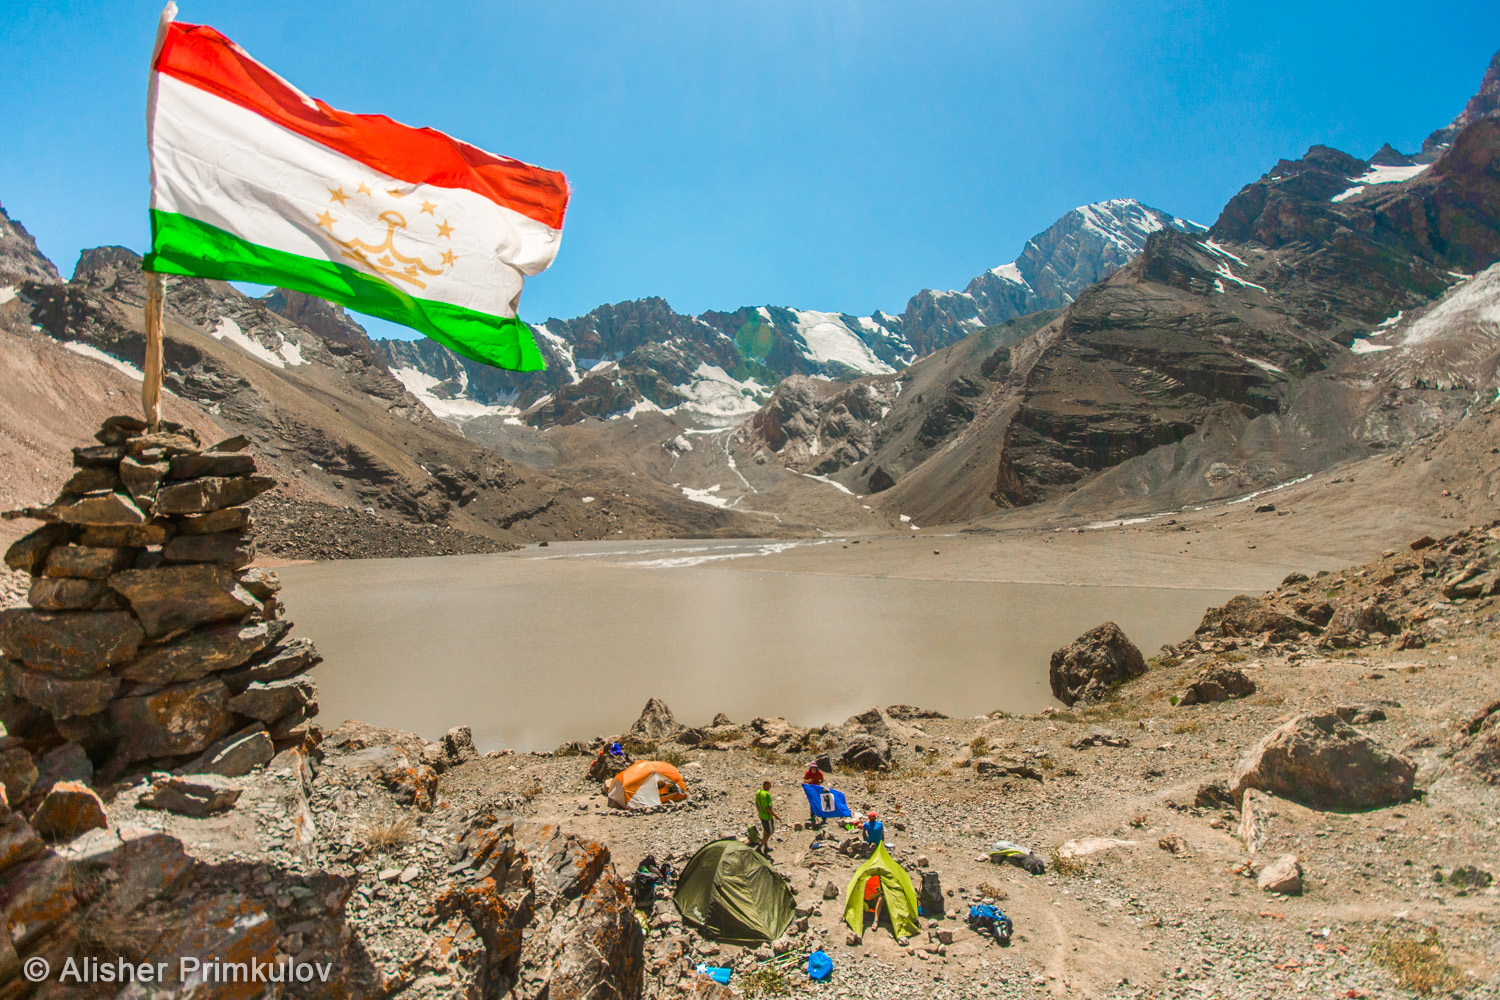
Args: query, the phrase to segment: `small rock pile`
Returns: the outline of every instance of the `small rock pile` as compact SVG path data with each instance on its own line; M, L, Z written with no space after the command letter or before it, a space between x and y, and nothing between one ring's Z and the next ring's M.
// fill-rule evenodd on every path
M153 430L130 416L105 419L93 446L74 448L74 472L53 504L5 513L42 521L44 526L17 540L5 554L6 565L30 574L29 607L0 611L0 718L13 742L23 741L34 750L65 742L82 746L92 760L117 771L148 760L180 765L196 754L192 770L238 775L270 759L274 742L303 737L317 710L315 684L305 672L321 660L309 639L288 640L291 623L281 619L276 575L247 567L255 555L248 502L276 482L258 474L246 438L234 437L206 448L192 429L165 422Z

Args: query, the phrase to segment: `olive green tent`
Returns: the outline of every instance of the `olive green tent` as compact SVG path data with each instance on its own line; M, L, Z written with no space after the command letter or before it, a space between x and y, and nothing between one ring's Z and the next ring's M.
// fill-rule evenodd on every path
M736 944L749 944L773 941L782 935L795 917L795 898L783 879L761 854L737 840L720 840L704 845L686 865L674 894L674 903L684 920L712 940Z
M896 938L910 937L918 932L919 903L909 877L881 842L869 859L858 868L848 886L844 910L845 922L857 935L864 932L864 886L870 877L879 875L885 912L888 916Z

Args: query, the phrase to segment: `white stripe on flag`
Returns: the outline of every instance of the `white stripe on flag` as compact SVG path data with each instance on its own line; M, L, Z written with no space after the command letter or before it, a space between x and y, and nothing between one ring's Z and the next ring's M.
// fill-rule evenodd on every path
M556 254L561 233L471 191L399 181L225 100L163 74L158 74L152 154L156 180L151 207L197 219L258 245L314 259L334 261L379 276L416 298L439 301L494 315L513 316L523 276L544 270Z

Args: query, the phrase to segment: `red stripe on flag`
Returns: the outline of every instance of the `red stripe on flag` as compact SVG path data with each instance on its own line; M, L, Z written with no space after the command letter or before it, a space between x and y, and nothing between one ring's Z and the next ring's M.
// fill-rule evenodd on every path
M431 128L412 128L381 115L363 115L340 111L302 94L216 30L208 26L172 23L153 69L229 101L397 179L411 182L471 190L549 227L561 229L569 195L564 174L484 151Z

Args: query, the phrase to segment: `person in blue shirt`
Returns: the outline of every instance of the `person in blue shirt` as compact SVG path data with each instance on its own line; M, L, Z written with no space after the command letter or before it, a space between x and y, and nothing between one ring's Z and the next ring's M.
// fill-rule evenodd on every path
M879 821L877 812L871 810L868 814L868 821L862 826L863 842L869 845L871 852L884 841L884 832L883 823Z

